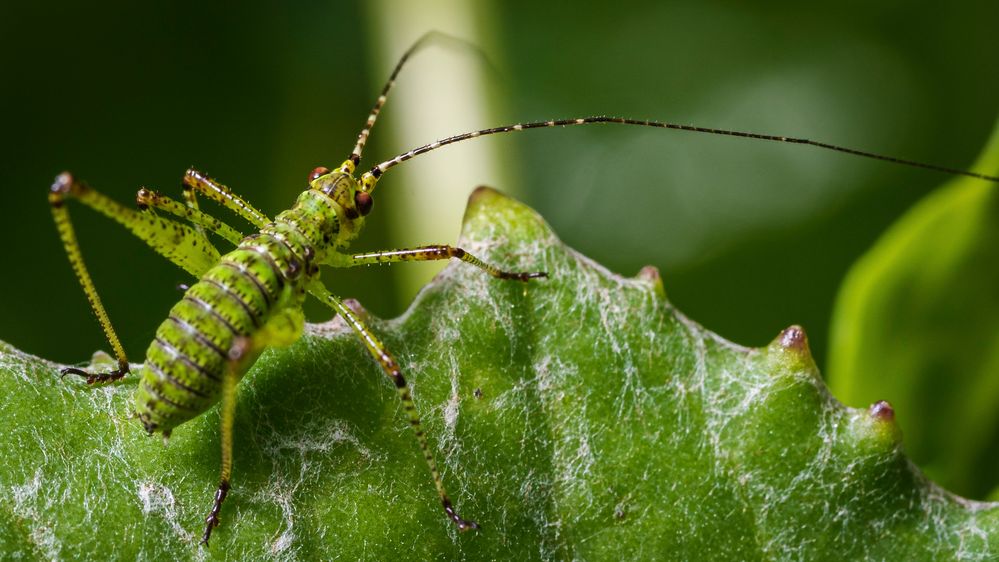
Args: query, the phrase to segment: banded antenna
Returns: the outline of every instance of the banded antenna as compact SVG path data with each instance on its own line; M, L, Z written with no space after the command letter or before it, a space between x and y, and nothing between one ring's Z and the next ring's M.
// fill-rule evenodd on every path
M475 44L439 31L431 31L424 34L411 45L400 58L382 89L380 94L370 112L365 125L359 134L354 148L348 159L356 166L361 161L362 153L369 135L387 99L388 94L393 88L398 75L410 57L433 41L448 41L473 50L488 63L492 66L486 54Z
M808 139L704 127L651 120L639 120L626 118L603 116L592 116L579 118L542 121L508 125L469 132L448 137L416 148L376 165L362 176L362 189L370 192L381 175L387 170L407 160L448 145L484 136L532 129L594 124L617 124L652 127L785 143L805 145L891 163L999 183L999 177L966 170L875 153Z

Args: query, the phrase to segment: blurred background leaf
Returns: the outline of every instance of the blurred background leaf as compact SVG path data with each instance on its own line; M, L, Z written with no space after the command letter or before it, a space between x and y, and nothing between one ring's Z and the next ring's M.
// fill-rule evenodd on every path
M928 196L882 236L874 247L852 268L837 299L832 332L828 378L833 393L847 404L856 406L887 398L900 411L899 420L911 455L939 483L953 492L972 497L985 497L996 484L999 471L999 223L999 194L994 185L968 179L957 179ZM992 175L999 173L999 128L975 169Z
M994 72L999 4L987 0L923 6L906 2L676 1L583 6L566 2L421 2L417 13L402 12L398 2L262 5L115 2L94 5L67 2L7 3L0 8L0 57L6 85L0 92L5 128L0 176L7 214L0 228L7 243L0 307L0 338L50 359L73 363L106 346L68 265L45 206L44 193L55 174L67 168L121 201L131 200L140 184L174 194L184 168L196 164L272 214L290 205L312 167L339 163L345 156L401 49L431 27L480 44L490 62L471 50L431 49L401 77L367 152L369 164L447 134L510 122L594 114L613 114L805 137L955 166L968 166L984 143L999 108L999 73ZM566 242L625 275L651 263L661 268L671 300L679 309L732 341L759 346L792 322L808 328L817 360L824 364L832 303L846 270L896 218L946 177L813 150L652 130L598 127L535 132L477 141L486 160L447 149L401 166L383 179L361 249L454 241L465 194L482 182L519 194L542 213ZM132 358L138 360L187 277L108 221L73 209L92 273ZM413 281L398 278L395 269L341 272L325 277L337 291L385 317L398 314L413 296ZM432 202L433 213L415 210L412 198ZM456 169L457 196L441 184ZM413 231L421 222L443 227L444 231ZM461 64L458 83L442 81ZM315 321L329 316L313 309Z

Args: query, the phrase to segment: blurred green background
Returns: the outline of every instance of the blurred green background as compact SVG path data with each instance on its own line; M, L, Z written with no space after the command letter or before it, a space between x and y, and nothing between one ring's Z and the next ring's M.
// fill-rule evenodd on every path
M84 362L93 350L107 347L61 249L44 197L54 175L65 169L124 202L142 185L176 195L184 168L195 164L272 214L290 205L312 167L342 162L398 54L428 28L469 39L482 49L428 48L402 76L368 147L368 165L447 134L520 121L608 114L803 137L958 167L969 167L995 122L999 100L997 2L956 2L925 7L908 2L653 2L582 7L576 3L498 2L383 2L302 3L293 7L183 2L138 4L130 2L5 4L0 10L4 163L0 170L5 216L0 226L7 247L0 303L0 338L32 353L63 362ZM806 148L663 131L606 126L532 132L480 140L416 160L385 174L361 249L455 242L466 195L483 182L517 195L539 210L569 244L613 270L630 276L647 263L661 268L671 301L688 316L737 343L760 346L793 322L805 326L820 365L824 363L832 301L845 271L891 222L946 177ZM138 360L187 277L109 221L75 206L73 214L93 276L133 361ZM329 284L384 317L400 313L433 268L414 266L328 273ZM330 316L318 307L309 312L314 321Z

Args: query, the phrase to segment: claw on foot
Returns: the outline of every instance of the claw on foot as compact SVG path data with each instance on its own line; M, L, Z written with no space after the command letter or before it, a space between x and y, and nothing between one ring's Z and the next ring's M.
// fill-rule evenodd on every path
M86 379L86 384L90 385L116 381L124 377L129 371L121 368L105 373L89 373L83 370L75 368L65 368L60 370L62 379L69 374L80 376Z
M499 277L502 279L507 279L525 282L533 279L548 278L547 272L500 272Z
M201 540L201 544L207 547L209 544L209 539L213 529L219 525L219 517L214 513L209 515L206 519L206 527Z
M477 530L481 528L476 522L463 519L454 509L449 499L445 498L442 502L446 513L449 517L457 526L460 532L464 532L470 530Z
M201 544L207 546L213 529L218 526L220 521L219 516L222 504L230 488L228 481L222 481L216 492L212 509L205 520L206 524L205 530L202 537Z

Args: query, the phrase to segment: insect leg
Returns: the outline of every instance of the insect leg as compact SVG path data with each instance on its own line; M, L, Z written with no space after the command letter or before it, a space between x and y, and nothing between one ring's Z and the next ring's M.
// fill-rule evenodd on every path
M219 254L202 236L187 226L126 207L110 199L73 178L68 172L58 176L49 193L49 203L60 237L74 271L109 342L118 362L118 368L110 372L92 374L75 368L63 369L63 374L73 374L86 377L88 384L117 380L129 372L128 360L86 267L68 210L63 206L67 199L75 199L123 225L159 253L197 277L219 261Z
M196 192L192 189L184 189L183 181L181 184L183 197L187 207L198 211L200 210L196 196ZM203 233L204 233L204 229L202 225L194 224L195 229Z
M226 368L223 374L220 412L221 470L220 481L215 493L212 507L205 521L206 525L201 543L207 545L212 532L220 523L219 517L222 505L231 487L233 436L233 428L235 417L236 387L241 376L266 347L290 345L300 337L304 327L304 313L300 307L290 307L274 315L253 337L238 337L229 350Z
M444 488L442 480L425 434L408 385L397 362L379 339L357 314L352 310L339 298L333 295L320 284L316 283L308 288L311 294L328 305L348 323L388 377L392 380L397 390L398 395L409 418L409 421L429 469L441 502L447 515L457 526L460 532L479 528L478 523L460 518Z
M524 281L537 278L547 278L547 272L511 272L502 270L481 260L462 248L445 245L431 245L414 248L382 251L345 256L341 254L334 254L327 265L346 267L375 264L387 264L401 262L445 260L453 258L459 259L481 269L496 278Z
M221 469L220 482L214 496L213 506L205 521L206 525L201 543L207 545L213 529L219 525L221 507L229 491L232 466L232 437L235 412L235 400L236 386L241 372L258 352L251 338L241 337L236 340L229 351L229 357L223 377L223 381L220 411L221 455Z
M181 218L186 218L195 229L203 233L207 229L237 246L244 236L233 228L199 209L193 190L185 192L186 206L162 194L142 187L137 193L136 200L140 210L152 209L161 210Z
M205 174L192 168L187 170L182 180L182 186L185 192L192 190L202 193L210 199L234 212L259 229L270 223L270 219L242 198L234 193L226 186L210 178ZM193 195L184 195L189 202L193 199Z

